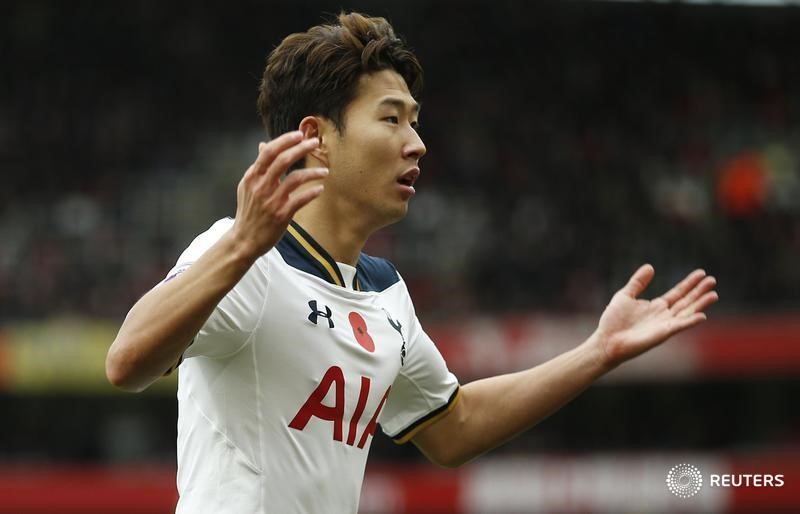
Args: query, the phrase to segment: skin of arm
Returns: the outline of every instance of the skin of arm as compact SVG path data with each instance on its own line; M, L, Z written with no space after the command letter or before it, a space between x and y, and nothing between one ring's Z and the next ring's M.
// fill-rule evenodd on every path
M587 388L596 380L620 364L660 344L676 333L702 322L706 317L703 311L719 298L712 289L717 281L698 269L664 295L651 301L637 299L655 274L651 265L644 265L633 275L627 285L616 294L601 317L597 330L582 344L538 366L519 372L474 381L462 387L460 400L451 411L416 435L412 441L429 460L444 467L456 467L500 445L543 420Z
M113 385L127 391L138 392L145 389L179 361L183 353L221 300L242 278L258 257L269 251L281 237L295 212L321 194L324 186L302 187L327 176L327 168L308 168L294 171L284 180L280 179L289 166L317 148L320 142L315 138L305 139L300 131L285 134L269 142L260 144L258 157L244 175L237 188L237 212L233 227L227 232L187 270L144 295L129 312L107 354L105 375Z
M228 232L188 269L171 280L149 291L131 309L107 355L106 372L108 380L115 386L131 392L140 392L164 374L170 367L175 365L189 344L211 314L218 303L236 284L244 275L255 260L237 240L233 232Z

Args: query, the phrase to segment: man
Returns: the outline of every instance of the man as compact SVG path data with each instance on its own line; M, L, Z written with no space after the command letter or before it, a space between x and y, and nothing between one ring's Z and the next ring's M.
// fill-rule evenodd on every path
M398 442L412 441L432 462L456 467L536 424L612 368L705 319L703 311L717 299L713 278L698 270L653 302L637 299L655 274L651 265L642 266L605 309L596 331L575 349L527 371L485 379L460 386L417 319L404 282L390 262L360 252L371 233L404 217L426 148L416 131L422 68L385 19L341 14L336 24L317 26L286 38L269 56L260 90L259 107L272 141L260 144L258 156L238 185L236 219L219 220L188 247L164 282L143 296L132 308L109 351L105 370L111 383L138 392L179 363L178 512L248 513L257 512L356 512L367 453L377 424Z

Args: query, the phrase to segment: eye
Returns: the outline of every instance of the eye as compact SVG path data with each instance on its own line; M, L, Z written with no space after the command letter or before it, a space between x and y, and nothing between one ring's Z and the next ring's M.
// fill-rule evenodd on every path
M411 125L412 129L416 130L414 131L419 131L420 127L420 125L418 121L412 121L410 125Z
M385 118L384 117L384 121L387 121L394 124L398 124L399 122L399 118L396 116L390 116Z

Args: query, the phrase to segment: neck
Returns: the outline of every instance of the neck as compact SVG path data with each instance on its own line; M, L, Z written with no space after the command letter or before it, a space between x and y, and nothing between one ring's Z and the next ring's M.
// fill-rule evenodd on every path
M304 207L295 214L293 219L321 245L331 256L335 261L355 266L358 260L359 255L368 238L375 229L366 225L362 217L345 205L336 205L327 200L323 195Z

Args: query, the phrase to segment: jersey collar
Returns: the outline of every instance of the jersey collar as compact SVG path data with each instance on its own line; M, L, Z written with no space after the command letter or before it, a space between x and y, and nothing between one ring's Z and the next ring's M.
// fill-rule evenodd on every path
M277 243L276 247L285 261L291 266L316 276L332 284L345 287L343 278L337 263L323 247L317 242L295 221L291 221L283 238ZM352 285L353 290L361 290L357 272Z

